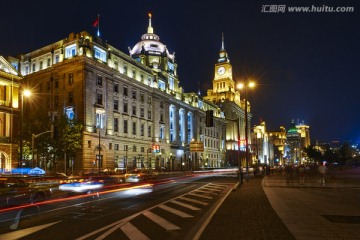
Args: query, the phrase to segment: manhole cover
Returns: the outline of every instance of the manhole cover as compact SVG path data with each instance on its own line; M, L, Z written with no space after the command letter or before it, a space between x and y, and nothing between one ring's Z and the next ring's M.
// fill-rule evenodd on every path
M337 223L354 224L360 224L360 216L351 216L333 215L321 215L329 221L333 223Z

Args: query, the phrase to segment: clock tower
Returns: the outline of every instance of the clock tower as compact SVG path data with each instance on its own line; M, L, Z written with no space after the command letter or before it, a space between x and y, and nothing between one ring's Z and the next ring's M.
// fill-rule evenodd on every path
M207 90L207 96L204 98L213 102L222 102L226 100L233 101L238 97L234 96L237 95L235 87L235 82L233 81L232 70L232 66L229 59L228 54L224 46L224 36L222 33L222 42L218 60L214 67L214 78L212 81L212 89Z

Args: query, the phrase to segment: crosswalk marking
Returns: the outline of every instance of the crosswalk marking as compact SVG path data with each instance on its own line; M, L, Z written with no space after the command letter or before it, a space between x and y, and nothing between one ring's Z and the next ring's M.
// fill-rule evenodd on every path
M60 222L62 221L58 221L56 222L50 223L33 227L28 228L21 230L15 231L0 235L0 239L13 240L19 239L36 232L51 226Z
M218 193L212 192L209 190L203 191L205 190L196 190L193 192L199 192L208 194L217 195L218 195Z
M225 188L223 187L219 187L211 185L212 186L206 186L202 188L202 189L206 188L204 189L209 189L213 191L221 191Z
M160 208L167 211L179 216L183 218L190 218L194 216L188 214L176 209L170 207L165 205L160 205L159 208Z
M193 210L197 211L195 210L200 210L202 209L192 206L192 205L177 201L178 200L172 200L174 201L170 201L173 203L179 205L183 207L189 208L189 209Z
M142 214L145 216L156 223L162 227L166 230L176 230L180 229L179 227L175 225L163 218L149 211L147 211Z
M130 240L151 240L145 235L137 228L129 222L120 228L124 233Z
M180 197L179 199L185 200L191 202L203 205L205 206L209 204L206 202L200 201L198 200L185 197Z
M188 195L196 196L202 198L211 199L214 197L208 196L207 196L199 194L193 193L189 193Z

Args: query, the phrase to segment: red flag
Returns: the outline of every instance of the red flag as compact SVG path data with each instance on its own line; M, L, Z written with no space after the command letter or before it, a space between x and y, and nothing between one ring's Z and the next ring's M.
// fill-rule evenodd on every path
M99 23L99 16L98 16L95 21L94 21L92 25L94 26L92 27L97 27Z

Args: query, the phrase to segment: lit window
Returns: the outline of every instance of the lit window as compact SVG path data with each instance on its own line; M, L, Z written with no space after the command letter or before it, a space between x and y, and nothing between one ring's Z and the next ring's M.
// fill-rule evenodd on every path
M174 79L173 78L169 78L169 88L170 90L174 90Z
M160 79L158 83L159 89L164 90L165 90L166 86L164 81L161 80Z
M67 46L65 49L65 58L69 58L75 56L76 54L76 44L72 44L74 45Z
M104 128L105 124L105 111L103 110L97 110L96 113L96 128L102 128L100 129Z
M166 127L162 126L160 128L160 139L164 139L165 135L165 128Z
M103 50L95 46L94 47L94 56L95 58L100 60L104 62L106 62L106 52Z

